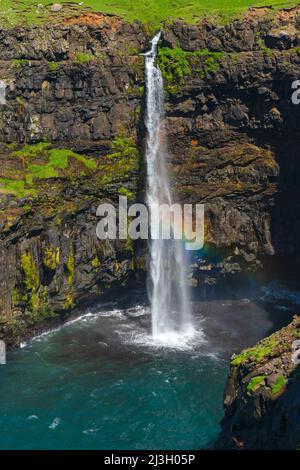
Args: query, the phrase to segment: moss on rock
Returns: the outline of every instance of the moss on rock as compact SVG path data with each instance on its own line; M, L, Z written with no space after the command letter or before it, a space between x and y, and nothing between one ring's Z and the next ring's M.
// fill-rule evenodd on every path
M43 256L43 262L44 266L50 270L56 270L56 269L60 262L60 249L59 247L55 247L51 246L45 248Z
M30 252L26 252L21 255L21 265L25 275L24 281L27 289L32 291L36 291L39 288L40 282L39 274L37 269L36 264Z
M69 256L67 261L68 277L68 281L70 286L72 286L74 282L75 269L75 265L74 250L72 243L70 246Z
M39 294L40 280L39 272L34 259L30 252L26 252L21 255L21 264L24 274L24 281L26 288L28 292L28 304L30 311L34 316L34 319L36 319L36 315L39 310L40 302Z
M73 181L77 178L92 174L97 168L97 161L68 149L61 149L53 148L52 144L44 142L32 145L26 144L18 149L7 146L7 154L2 155L5 159L5 165L3 165L2 174L0 178L0 193L12 194L19 198L30 196L35 197L43 190L39 183L40 180L67 178ZM0 156L0 162L1 164L2 154Z
M98 271L100 267L101 264L99 259L98 256L96 256L92 259L91 264L94 270Z
M233 356L231 360L231 366L242 366L253 367L266 361L266 360L274 358L291 351L293 340L300 338L300 331L297 326L300 320L297 316L295 319L290 325L262 340L255 346L244 350L238 355Z
M286 386L287 380L283 374L281 374L277 379L275 383L272 388L272 392L275 396L276 395L280 393L284 390Z
M247 387L247 394L250 395L257 390L263 385L265 384L265 380L266 376L264 375L260 376L257 376L252 378L248 384Z
M192 52L186 51L179 47L173 49L165 47L159 49L157 60L163 75L165 85L168 92L176 95L191 76L195 75L197 77L205 78L210 73L215 73L220 67L220 62L226 55L222 52L212 52L207 49L203 49Z
M114 183L120 179L128 178L132 173L138 170L139 166L139 152L133 138L127 137L121 135L115 138L111 146L111 151L99 165L101 183L110 185L108 184ZM127 195L132 196L132 192L126 188L125 191L128 191ZM119 191L123 191L121 187Z

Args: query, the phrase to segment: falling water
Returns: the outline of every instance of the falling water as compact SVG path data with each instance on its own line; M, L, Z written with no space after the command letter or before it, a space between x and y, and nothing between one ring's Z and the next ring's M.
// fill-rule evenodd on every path
M6 91L7 85L5 81L4 80L0 80L0 105L6 104Z
M156 63L157 47L161 32L153 38L151 50L145 54L146 58L147 113L146 119L147 137L146 157L147 165L147 200L150 210L151 233L152 237L150 252L151 297L152 323L152 333L154 339L165 343L179 342L191 336L193 332L190 309L188 301L188 292L186 281L185 254L182 240L173 240L153 239L153 236L161 226L163 222L153 208L156 204L172 204L172 199L166 163L167 152L164 125L164 99L162 74Z

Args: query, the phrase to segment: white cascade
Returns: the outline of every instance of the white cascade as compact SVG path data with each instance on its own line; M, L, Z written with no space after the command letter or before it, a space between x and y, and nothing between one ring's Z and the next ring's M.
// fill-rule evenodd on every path
M163 227L163 222L154 208L158 204L165 204L172 205L172 199L166 161L167 154L166 137L164 126L164 100L163 79L161 71L156 63L157 49L161 33L159 33L153 38L151 50L145 54L146 68L147 109L146 116L147 139L146 150L147 174L147 201L150 211L151 242L150 249L150 264L151 290L150 294L152 321L152 329L153 339L165 343L177 343L193 334L192 316L188 299L188 292L184 240L152 239L159 227Z

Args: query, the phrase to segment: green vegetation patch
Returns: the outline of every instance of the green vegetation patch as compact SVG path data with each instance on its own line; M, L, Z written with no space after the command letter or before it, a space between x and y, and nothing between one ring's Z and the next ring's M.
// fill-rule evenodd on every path
M272 392L275 396L276 395L284 390L286 386L287 381L284 375L280 375L277 379L275 383L272 388Z
M101 179L104 184L109 184L114 182L119 179L127 178L135 171L139 169L139 153L136 145L134 141L131 137L119 136L113 140L111 147L111 153L104 157L104 161L99 166L101 173ZM120 190L122 195L132 195L131 191L124 188Z
M291 353L293 340L299 339L300 335L299 330L300 317L294 317L292 323L259 342L256 346L244 350L238 355L233 357L231 361L231 366L239 367L240 366L250 368L264 362L269 359L277 357L286 353Z
M73 245L71 243L70 248L69 255L67 263L68 275L68 281L70 285L71 286L72 286L74 282L75 268L75 261Z
M124 196L127 197L128 200L130 200L134 199L134 193L130 190L124 187L121 187L119 190L119 194L120 196Z
M44 266L50 270L51 270L55 271L60 262L60 249L59 247L55 247L51 245L51 246L45 248L43 255L43 262Z
M74 59L75 63L79 64L83 64L88 63L96 59L95 58L93 55L94 54L79 52L77 52Z
M262 50L264 54L265 55L270 58L272 58L274 54L272 50L266 46L266 45L263 39L259 38L258 40L258 44L259 46Z
M17 68L21 68L26 65L27 65L29 61L26 59L14 59L13 61L12 59L11 65L12 67Z
M27 186L24 180L20 180L7 178L0 178L0 194L3 193L12 194L18 198L21 198L32 195L33 197L35 194L35 190L32 188L27 187Z
M219 70L220 66L220 62L226 55L222 52L212 52L207 49L204 49L192 52L184 51L180 46L173 49L164 47L159 49L157 59L163 76L164 82L168 92L176 94L189 78L192 74L204 78L210 73L213 73Z
M36 183L40 180L44 180L54 178L67 177L71 179L75 179L95 171L97 168L97 164L96 160L76 153L71 150L65 149L54 149L50 143L43 142L33 145L26 144L20 149L11 151L9 147L10 154L4 156L5 160L0 177L0 193L9 193L14 195L19 198L32 195L36 196L38 188Z
M86 0L83 2L57 2L53 0L1 0L1 5L0 22L4 25L14 25L22 23L31 24L42 24L46 22L50 19L54 20L60 17L64 18L72 16L79 12L93 11L118 15L130 22L138 20L150 26L152 29L160 27L166 21L171 21L177 18L181 18L187 22L192 23L196 22L199 17L218 16L224 22L240 15L247 10L249 6L262 6L269 5L275 8L289 7L297 5L298 1L286 0L257 0L253 2L246 0L213 0L145 0L141 1L123 0ZM64 6L59 12L54 14L49 10L52 3L60 3Z
M59 64L56 62L49 62L49 63L48 67L50 72L54 72L58 71L59 67Z
M25 275L25 284L27 289L29 290L36 291L39 287L40 283L39 274L38 274L35 262L31 254L29 253L24 253L21 257L21 265Z
M12 294L12 300L15 306L20 302L18 301L26 302L27 308L26 314L27 320L31 325L39 322L46 318L52 318L56 316L54 312L49 307L49 297L47 287L42 285L39 273L38 267L30 251L26 251L21 256L21 265L24 275L23 281L26 289L26 293L22 295L15 287ZM56 257L59 256L56 250Z
M158 55L158 61L164 80L169 86L182 85L185 81L187 77L191 74L191 69L190 58L193 53L187 52L182 49L178 47L174 49L166 48L159 48Z
M33 158L35 158L39 156L47 155L47 151L51 146L51 144L43 142L34 145L26 144L20 149L14 151L13 155L17 157L20 157L24 159Z
M86 169L94 170L97 168L97 164L96 161L79 154L72 152L70 154L69 152L69 157L76 159L76 160L84 165Z
M267 338L266 338L252 348L245 349L245 350L231 360L231 366L238 366L243 365L249 361L252 361L258 363L263 361L267 357L271 355L276 349L278 345L278 341L272 336Z
M252 378L248 384L247 387L247 394L250 395L251 395L263 385L265 384L265 380L266 376L264 375L260 376L257 376Z
M101 265L100 261L98 257L99 256L95 256L91 261L91 264L94 270L98 272L99 269Z
M29 305L32 312L37 312L39 308L40 300L39 295L40 279L38 270L35 261L30 252L22 253L21 260L21 264L24 274L24 281L26 288L29 293L28 305Z

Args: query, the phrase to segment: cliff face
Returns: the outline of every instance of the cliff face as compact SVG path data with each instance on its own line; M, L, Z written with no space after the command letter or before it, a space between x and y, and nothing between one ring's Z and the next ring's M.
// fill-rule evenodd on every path
M140 53L149 47L149 35L139 23L128 24L116 17L88 14L51 27L18 28L0 31L0 80L6 87L6 104L0 104L0 221L1 227L0 318L1 336L12 343L18 342L25 330L59 312L66 313L81 301L99 296L114 286L126 285L145 264L139 244L120 242L102 242L96 239L96 208L103 200L116 203L118 195L127 195L130 201L143 200L144 184L143 140L144 136L144 61ZM223 251L214 269L223 273L239 271L244 268L257 269L267 255L298 257L299 251L296 234L300 208L296 197L299 187L297 158L298 152L299 108L291 103L291 83L299 78L298 9L267 17L250 11L244 21L221 27L206 21L192 27L179 22L165 28L158 59L164 75L166 90L166 122L170 151L170 167L175 190L183 202L204 202L206 207L206 243ZM209 258L206 263L194 265L193 286L210 279L212 264Z
M219 449L251 450L290 450L299 448L300 438L300 382L299 367L296 362L299 355L300 317L295 317L292 323L278 332L258 343L255 347L245 350L239 355L232 358L230 371L224 397L225 416L222 422L222 432L215 447Z
M134 130L138 108L137 96L142 94L137 87L143 79L143 58L137 54L145 44L146 38L140 26L124 24L121 20L105 19L100 18L98 25L86 26L80 23L56 27L20 28L1 32L0 61L0 70L1 78L7 85L7 104L1 108L1 121L0 138L2 142L28 142L32 143L47 139L55 144L71 146L73 149L90 151L109 148L112 139L125 129Z
M299 255L297 241L299 210L298 198L299 190L299 167L298 162L300 108L292 103L292 82L298 79L300 60L298 48L299 36L296 9L267 18L256 10L249 13L246 20L221 27L205 22L198 25L188 26L178 22L164 35L163 44L165 48L160 59L168 89L167 118L169 138L177 190L181 195L182 201L205 202L207 227L206 242L223 249L222 272L237 271L246 266L256 269L265 258L271 256L283 257L290 268ZM166 48L175 47L179 44L187 53L174 53Z
M99 297L103 293L130 282L144 264L131 241L101 241L96 238L97 208L101 202L117 203L119 195L125 195L133 203L139 192L141 176L143 172L141 156L138 146L143 74L143 58L137 53L146 42L145 35L140 26L127 24L118 19L98 15L91 25L82 24L80 20L53 28L21 28L1 32L0 60L0 77L6 86L6 104L1 105L0 114L0 188L1 263L0 280L1 295L0 308L0 334L10 344L17 343L26 331L54 317L61 317L81 301Z

